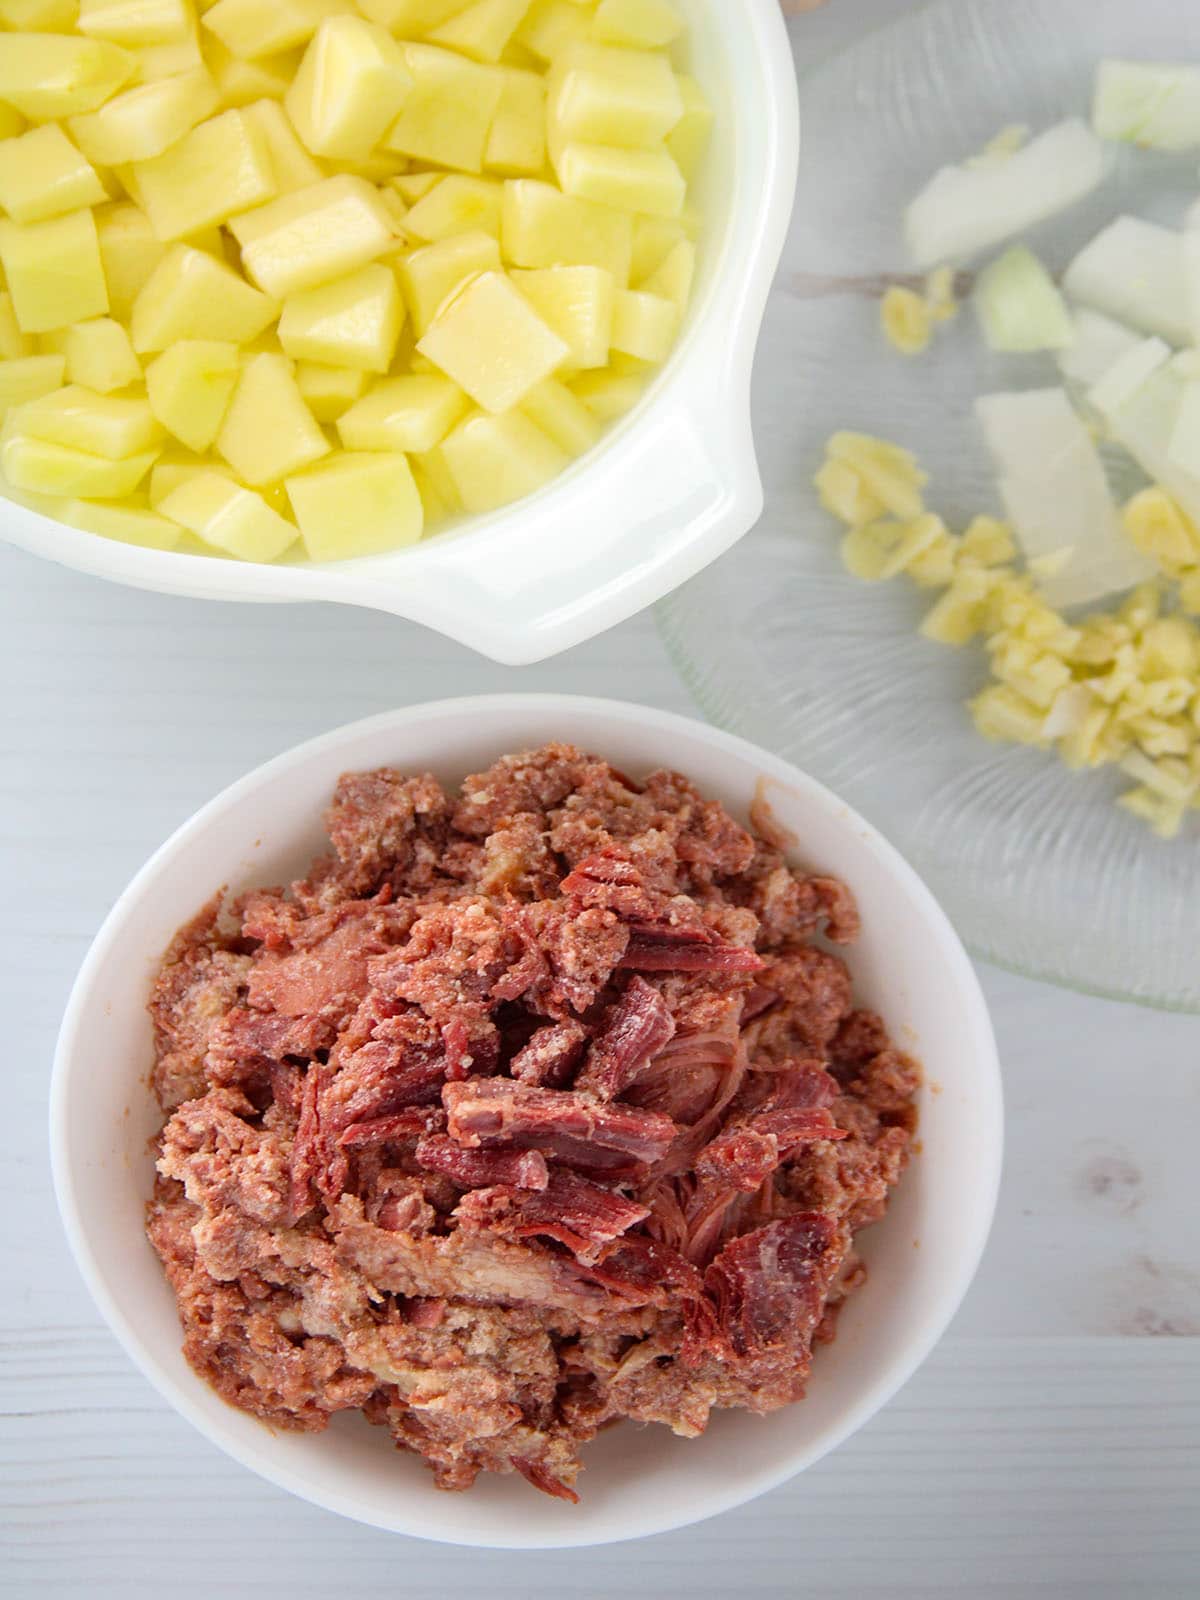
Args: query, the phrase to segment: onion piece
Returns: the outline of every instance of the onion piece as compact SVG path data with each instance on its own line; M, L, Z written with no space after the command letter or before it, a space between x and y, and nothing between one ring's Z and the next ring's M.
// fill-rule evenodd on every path
M1105 229L1078 254L1063 276L1063 289L1072 298L1149 334L1159 335L1177 346L1191 343L1193 338L1193 302L1188 248L1183 234L1131 216L1120 217Z
M1075 338L1071 345L1055 354L1062 375L1069 382L1086 390L1099 381L1121 357L1142 343L1138 333L1125 325L1101 313L1082 306L1073 312Z
M1131 142L1143 147L1176 152L1200 149L1200 67L1136 61L1103 60L1097 72L1092 120L1093 131L1103 139Z
M1171 446L1188 381L1186 361L1182 372L1160 341L1148 341L1138 349L1142 354L1141 383L1134 384L1136 353L1122 357L1116 372L1111 372L1091 389L1089 397L1097 405L1113 439L1132 455L1150 479L1169 493L1192 522L1200 522L1200 460L1190 469L1172 458Z
M992 350L1017 353L1064 349L1072 344L1076 334L1066 303L1043 264L1029 248L1018 244L989 265L978 277L973 300L986 342Z

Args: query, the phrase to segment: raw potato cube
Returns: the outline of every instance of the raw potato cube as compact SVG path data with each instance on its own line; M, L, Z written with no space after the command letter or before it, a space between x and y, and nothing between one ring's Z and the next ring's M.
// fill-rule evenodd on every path
M621 288L628 283L632 253L633 222L629 215L561 192L548 183L518 178L505 183L502 204L501 242L505 259L520 267L537 268L574 264L599 266L608 270Z
M667 147L681 170L689 180L697 169L707 147L713 122L713 112L696 79L681 73L677 78L684 108L683 114L666 138Z
M154 415L167 430L196 453L204 453L215 441L241 373L238 346L232 342L209 340L183 340L171 346L148 366L146 373L147 398Z
M0 439L0 473L15 488L35 493L92 499L118 499L133 493L154 462L157 452L153 450L135 456L113 461L73 448L24 434L14 427L15 412L10 412Z
M112 461L128 458L162 443L162 431L146 400L142 399L99 395L78 386L68 386L27 404L12 418L19 432L29 437L72 448Z
M159 513L193 532L205 542L237 558L254 562L269 562L282 555L298 536L295 526L270 507L262 496L237 484L219 472L210 470L191 474L158 504Z
M573 0L534 0L516 36L519 43L543 61L549 62L571 45L581 43L589 38L590 20L588 14Z
M603 268L587 266L559 266L533 271L516 270L512 274L513 282L546 323L570 347L569 366L586 369L607 365L611 339L615 289L612 274Z
M653 273L646 278L641 286L646 291L672 301L681 315L689 303L695 270L696 254L694 243L687 239L680 239Z
M15 137L26 129L27 124L25 120L15 108L0 100L0 139Z
M431 41L482 62L496 63L529 9L530 0L476 0L428 34Z
M641 397L645 384L644 379L638 375L602 371L584 373L570 384L572 391L601 422L613 421L627 413Z
M381 382L340 417L338 431L345 448L360 450L395 450L407 453L424 453L436 447L468 409L468 400L462 390L448 378L438 374L410 374Z
M673 301L645 291L622 291L616 296L612 334L612 350L655 364L662 362L670 352L678 330L679 314Z
M151 471L148 483L148 498L151 508L157 510L163 500L179 486L202 472L214 471L234 482L233 475L224 467L218 466L209 458L182 451L168 449L161 454Z
M395 237L388 212L373 185L359 177L342 174L284 196L255 211L234 220L230 228L242 247L242 263L249 277L265 291L279 299L343 276L375 258L393 245Z
M595 144L569 143L560 152L557 168L562 188L569 194L621 209L669 217L677 217L683 208L687 181L665 148L635 150Z
M178 544L182 531L178 524L155 512L140 507L75 499L68 502L59 513L60 519L68 525L95 533L107 538L147 548L171 550Z
M368 18L381 24L395 35L405 38L417 37L438 26L455 13L465 9L470 0L359 0L359 8Z
M107 198L104 186L94 169L56 124L47 124L0 143L0 205L17 223L32 223L95 204Z
M166 253L167 247L158 240L144 214L131 202L118 203L98 208L94 213L101 259L113 317L128 319L138 294Z
M423 506L425 530L429 531L431 527L443 521L457 509L455 504L444 499L438 489L433 477L422 462L418 460L411 460L410 465L416 486Z
M85 209L60 217L25 225L0 220L0 255L18 324L24 333L39 333L108 313L109 305L93 212Z
M0 55L0 98L31 120L43 121L92 111L133 76L138 63L131 53L105 41L85 39L52 33L6 33Z
M395 118L413 86L400 46L382 26L350 14L324 19L310 43L284 101L288 115L306 147L316 155L345 160L366 159Z
M548 129L551 154L567 143L578 142L636 148L659 144L684 115L683 95L669 62L661 55L588 44L572 47L556 59L548 80Z
M9 360L23 358L37 353L35 337L22 332L17 322L10 292L2 291L0 295L0 359Z
M388 183L402 198L409 206L413 205L436 186L444 180L444 174L437 172L427 171L425 172L400 173L389 179Z
M296 368L296 382L306 405L319 423L335 423L363 394L369 380L367 372L343 367L334 367L312 362L299 362Z
M137 80L146 83L203 69L206 64L200 46L199 30L194 20L190 20L187 33L176 40L135 49L134 53L138 61Z
M104 394L128 386L141 380L142 370L125 327L110 318L102 318L76 324L67 329L64 345L67 378L70 383Z
M144 83L116 96L95 112L69 120L71 134L91 161L110 166L154 159L217 109L219 102L218 90L204 67L180 75Z
M324 18L353 10L347 0L219 0L202 17L203 26L214 34L231 54L246 59L277 54L308 42Z
M592 34L600 43L643 48L657 48L670 44L684 29L683 19L669 0L600 0L593 19Z
M603 431L601 423L570 389L555 379L548 379L529 392L522 404L521 411L541 428L543 432L570 456L580 456L597 442Z
M570 349L537 315L528 302L503 273L489 271L472 280L439 312L418 345L418 350L437 365L485 410L497 414L518 405L529 390L563 363Z
M285 485L308 557L317 561L334 561L380 553L418 541L424 528L423 506L408 463L403 453L346 453L299 474L287 477Z
M490 129L484 155L484 167L508 176L537 175L544 169L546 158L545 123L545 84L539 73L509 68L505 73L499 104Z
M382 264L371 264L340 280L292 296L284 304L277 334L284 351L292 358L380 373L388 371L406 311L394 273Z
M183 0L80 0L78 30L82 33L129 47L142 47L176 40L190 30L190 13Z
M165 254L136 298L132 313L131 330L134 349L141 354L165 349L178 340L209 338L245 344L256 338L278 315L277 303L245 282L236 272L207 253L185 245L172 246Z
M78 0L0 0L0 26L16 32L36 32L69 33L75 29L79 12Z
M481 171L488 136L504 84L503 71L473 63L450 51L428 45L407 43L401 47L414 87L383 142L385 149L443 166L477 174Z
M138 194L157 236L164 241L178 240L211 225L223 223L235 214L261 205L275 194L274 174L268 147L259 129L238 110L229 110L200 124L162 155L134 165Z
M282 106L274 99L262 98L244 106L243 116L261 132L268 149L277 190L281 196L321 181L324 175L323 170L303 146Z
M303 402L289 359L281 355L257 354L246 364L217 438L216 448L242 481L255 487L275 482L329 453L330 444Z
M682 223L678 218L666 218L649 215L637 216L634 224L631 269L631 283L637 286L662 264L671 250L685 235Z
M411 463L428 517L430 504L434 506L437 515L454 515L465 509L460 498L442 448L439 444L429 451L414 456Z
M205 55L224 105L231 108L243 107L265 98L280 101L293 81L303 53L302 47L250 60L234 55L216 37L205 39Z
M489 180L452 174L441 181L411 208L404 221L405 230L410 237L425 242L431 242L465 232L480 231L499 238L502 191L500 184Z
M495 239L483 233L465 233L414 251L398 264L398 274L416 336L423 336L443 303L469 278L483 272L499 271L501 267L500 249Z
M43 354L0 360L0 417L4 416L10 408L38 398L59 388L63 381L65 370L65 357L60 354Z
M472 513L487 512L531 494L568 466L570 457L524 414L515 410L499 417L476 412L457 426L440 447L463 508Z

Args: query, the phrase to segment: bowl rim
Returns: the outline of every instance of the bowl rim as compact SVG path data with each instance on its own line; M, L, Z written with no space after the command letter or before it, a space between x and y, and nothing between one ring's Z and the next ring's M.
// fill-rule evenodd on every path
M977 974L952 924L920 877L883 835L821 784L770 752L698 719L629 702L571 694L513 693L460 697L418 704L350 722L288 749L235 780L186 819L151 855L117 898L88 949L71 990L56 1043L49 1100L49 1142L54 1193L70 1251L96 1306L130 1359L169 1405L225 1454L273 1484L310 1503L368 1525L453 1546L516 1549L570 1548L622 1542L676 1530L742 1505L783 1484L839 1446L881 1409L922 1365L948 1328L975 1276L990 1232L999 1194L1004 1142L1003 1092L998 1051L988 1008ZM784 1465L709 1494L694 1512L664 1516L628 1533L598 1538L567 1529L561 1538L474 1538L466 1515L461 1538L432 1532L401 1516L385 1519L364 1512L351 1495L329 1489L272 1457L264 1427L262 1450L232 1439L194 1400L204 1381L193 1374L182 1384L161 1365L142 1342L138 1327L98 1264L68 1158L70 1082L86 1055L84 1032L91 1007L94 974L120 939L142 896L164 868L209 825L265 783L363 736L386 731L397 736L432 718L454 717L477 723L479 732L463 736L464 746L486 742L489 715L511 713L576 713L635 721L663 736L665 760L672 735L701 736L711 747L792 788L859 835L881 868L910 898L915 910L942 936L939 954L947 980L966 997L972 1031L963 1048L974 1064L977 1111L989 1138L969 1200L973 1216L968 1241L926 1310L921 1331L879 1377L867 1382L833 1427L796 1447Z

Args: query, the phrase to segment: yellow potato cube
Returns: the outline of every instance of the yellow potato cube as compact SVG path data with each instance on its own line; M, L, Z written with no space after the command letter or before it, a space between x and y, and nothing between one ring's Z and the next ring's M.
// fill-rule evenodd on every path
M556 59L548 80L547 117L551 153L571 142L634 148L658 145L676 125L684 113L683 94L667 58L647 52L588 44L571 46Z
M162 443L162 431L146 400L97 394L73 384L28 403L12 416L17 429L26 436L80 450L107 460L125 459Z
M453 501L448 501L443 498L433 477L420 460L411 460L410 465L415 483L423 505L425 530L429 531L433 526L445 520L459 508Z
M599 266L609 270L618 286L624 287L628 282L632 254L633 221L629 215L578 197L565 195L550 184L528 179L516 179L505 182L502 203L501 245L504 257L518 267L537 268L574 264Z
M302 46L270 55L249 59L233 55L217 37L206 37L204 44L205 57L220 94L222 103L228 108L242 108L262 99L281 100L295 77L303 52Z
M24 131L27 125L25 120L15 108L0 100L0 140L14 137Z
M482 409L496 414L518 405L529 390L559 367L569 354L569 347L536 313L504 273L488 272L472 280L440 310L416 348L457 383Z
M149 470L157 455L155 450L118 460L111 460L23 433L13 427L16 411L9 413L0 442L0 473L15 488L33 493L93 499L120 499L132 493Z
M399 173L388 180L389 186L393 188L410 207L445 179L441 172L424 171Z
M35 338L22 332L17 322L10 292L4 291L0 293L0 359L8 360L23 358L37 353Z
M285 485L308 557L316 561L336 561L380 553L417 542L423 530L425 512L406 457L399 452L375 453L348 452L299 474L287 477Z
M661 363L671 351L678 330L679 312L673 301L645 291L622 291L616 295L612 334L612 349L650 363Z
M294 359L384 373L390 365L406 310L393 271L376 262L344 278L298 294L285 301L279 323L278 336L284 351Z
M681 118L666 137L667 148L686 177L690 179L696 171L708 145L713 121L713 112L696 79L681 73L677 78L684 109Z
M466 510L475 514L490 511L529 495L560 473L569 463L570 457L522 412L516 410L499 417L476 412L459 424L439 447L452 478L457 496Z
M484 155L484 164L487 169L509 176L536 175L542 172L546 161L545 118L545 84L539 73L509 68L505 73L499 104L489 132Z
M303 146L282 106L275 99L263 98L243 106L243 116L261 132L269 151L276 188L281 196L321 181L324 175L323 170Z
M678 216L682 209L686 192L686 180L665 148L633 150L593 144L569 143L560 152L557 168L561 184L566 193L620 209L669 217Z
M634 220L630 282L638 287L660 266L677 243L686 237L680 219L641 214Z
M353 368L329 366L312 362L298 362L296 369L296 381L306 405L319 423L335 423L363 394L369 381L368 373Z
M147 548L171 550L178 544L182 531L179 525L154 511L135 506L97 502L76 499L68 502L59 513L60 519L68 525L98 534L103 537Z
M97 209L94 214L100 254L112 315L119 319L127 319L142 288L166 253L167 247L158 240L143 212L133 203L120 202Z
M134 384L142 378L142 370L125 327L111 318L102 318L72 325L66 331L64 350L66 361L66 375L69 382L102 394Z
M216 449L243 482L256 487L285 478L329 452L331 446L302 399L289 359L281 355L261 354L253 356L244 368L216 441Z
M413 328L418 338L425 333L442 305L466 280L484 272L501 270L500 250L496 240L487 234L466 232L414 251L398 263L398 276L408 306Z
M415 38L438 26L455 13L465 9L471 0L359 0L359 8L365 16L387 28L390 32L402 38Z
M129 47L142 47L173 41L186 34L190 27L190 12L183 0L79 0L78 30L85 34Z
M24 333L38 333L108 313L109 304L93 212L87 208L31 225L0 221L0 254L18 325Z
M603 431L602 425L597 418L570 389L555 379L547 379L528 393L521 405L521 411L541 428L543 432L570 456L580 456L598 441Z
M696 261L695 245L689 239L680 239L656 270L645 279L641 287L648 292L671 301L682 315L690 300Z
M241 374L238 346L230 341L188 340L178 342L155 359L146 369L146 387L149 404L158 422L197 454L205 451L214 443Z
M169 248L139 293L132 309L131 332L134 349L141 354L165 349L178 340L211 338L245 345L258 336L278 315L277 303L245 282L236 272L207 253L183 244Z
M611 341L615 291L612 274L604 268L588 266L557 266L533 271L515 270L512 274L513 282L546 323L569 347L568 365L583 370L607 365Z
M324 18L353 10L347 0L219 0L202 17L203 26L214 34L231 54L246 59L277 54L308 42Z
M479 174L482 168L486 144L504 84L504 71L472 62L452 52L431 45L407 43L402 46L405 61L414 86L383 142L384 148L442 166Z
M164 241L174 241L261 205L275 194L275 179L269 150L261 131L238 110L228 110L201 123L160 156L133 164L139 197L157 236Z
M148 499L150 507L157 510L163 499L176 488L201 472L210 471L218 472L232 482L232 474L224 467L219 467L208 457L168 447L160 456L152 468L148 481Z
M149 160L161 154L217 109L219 102L218 90L204 67L177 76L151 81L122 92L96 111L69 120L71 134L91 161L110 166Z
M496 63L530 7L530 0L477 0L429 32L428 37L434 43L456 51L480 62Z
M454 382L439 374L410 374L380 382L340 417L337 430L346 449L377 451L395 450L407 453L423 453L433 449L468 410L468 398Z
M431 506L437 516L456 515L465 509L460 498L443 451L440 445L429 451L413 455L411 463L428 518Z
M238 484L216 470L192 473L158 503L159 513L191 531L208 544L238 558L254 562L268 562L280 557L297 538L296 526L272 509L261 495Z
M6 34L0 56L0 98L31 120L40 121L80 114L94 109L132 77L138 64L135 55L106 41L73 37L47 32Z
M658 48L669 44L683 32L684 22L677 9L666 0L600 0L592 22L592 34L600 43L641 48Z
M324 157L354 160L366 158L395 118L413 87L400 46L381 25L350 14L325 18L308 45L295 78L283 101L294 127L309 150Z
M194 19L189 18L187 32L175 40L133 49L138 63L136 77L139 82L146 83L204 69L206 65L200 46L199 30Z
M233 219L231 230L241 246L244 270L255 283L278 299L341 277L379 256L395 242L390 216L376 189L360 176L340 175L286 195L257 210Z
M572 391L600 422L612 422L633 408L644 392L645 381L641 376L607 371L584 372L572 380L570 387Z
M91 165L56 124L47 124L0 143L0 207L19 223L34 222L92 205L106 198L105 187Z
M78 0L0 0L0 28L6 28L16 32L70 33L75 29L79 13Z
M43 354L14 358L0 359L0 417L6 415L10 408L38 398L59 388L63 381L65 370L65 357L60 354Z
M516 40L535 56L546 62L551 61L571 45L583 43L589 38L590 18L587 12L572 0L534 0L516 34Z
M499 239L502 190L499 184L490 180L453 174L443 179L409 210L404 222L405 231L410 237L423 242L433 242L456 234L475 231L487 233Z

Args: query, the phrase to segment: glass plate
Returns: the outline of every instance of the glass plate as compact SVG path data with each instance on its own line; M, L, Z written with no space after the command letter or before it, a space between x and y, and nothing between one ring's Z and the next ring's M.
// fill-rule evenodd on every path
M987 681L981 650L951 650L923 641L914 630L931 597L903 581L867 586L845 575L838 556L840 530L818 505L810 483L827 436L838 427L880 433L913 448L933 475L927 502L957 527L975 511L1000 510L970 407L980 392L1058 382L1049 357L990 357L968 308L918 359L906 360L887 349L878 328L878 299L888 274L905 271L901 208L939 165L969 155L1008 123L1040 127L1088 109L1094 67L1101 57L1200 60L1200 6L1186 0L944 0L876 33L802 82L803 149L794 224L759 349L755 416L768 510L752 535L657 608L663 637L694 695L711 719L786 756L831 787L890 836L929 882L978 956L1078 989L1175 1009L1200 1010L1200 825L1169 845L1111 802L1129 781L1111 772L1072 774L1044 752L990 745L975 733L962 702ZM1200 189L1195 156L1171 158L1122 149L1113 181L1067 214L1032 231L1030 242L1056 270L1114 215L1126 210L1176 226Z

